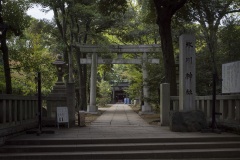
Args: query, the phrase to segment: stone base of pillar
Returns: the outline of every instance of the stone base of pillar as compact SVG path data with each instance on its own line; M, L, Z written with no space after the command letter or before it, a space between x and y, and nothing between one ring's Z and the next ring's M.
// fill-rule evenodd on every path
M98 114L98 106L94 105L88 105L87 108L87 112L91 114Z
M67 88L66 92L67 104L69 115L69 125L71 126L75 126L75 103L76 105L75 98L75 87L74 85L76 84L72 83L67 83Z
M139 113L140 115L149 114L154 114L154 111L153 113L151 106L147 103L146 105L146 101L144 105L142 105L141 110Z
M142 115L151 115L156 113L153 112L145 112L141 111L137 114Z
M169 126L169 121L170 105L170 84L166 83L164 83L160 85L160 125L163 126Z
M144 112L152 112L152 109L150 105L146 104L144 105L142 105L141 109L142 107L141 111Z
M46 97L47 103L47 109L45 114L43 115L42 120L42 125L45 126L56 126L56 108L58 107L67 106L66 93L66 85L63 83L57 82L53 88L52 92Z
M66 85L65 84L61 82L57 82L55 85L54 87L53 85L53 89L51 93L49 94L57 94L66 93Z

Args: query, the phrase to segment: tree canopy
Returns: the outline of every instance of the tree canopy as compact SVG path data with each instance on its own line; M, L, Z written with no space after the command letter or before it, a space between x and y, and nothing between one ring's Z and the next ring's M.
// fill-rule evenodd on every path
M141 65L98 65L98 90L99 102L104 103L109 100L109 94L108 90L110 82L128 81L130 85L125 92L133 99L138 99L142 97L142 88L143 82L147 82L149 86L151 96L148 101L157 106L159 102L159 84L163 82L167 82L171 84L171 95L177 95L177 86L176 61L179 53L178 44L178 37L184 33L190 33L195 35L197 40L196 46L197 56L197 95L203 95L210 94L211 86L211 73L217 71L220 76L222 63L240 60L239 52L240 33L239 22L239 9L240 2L237 0L205 0L201 1L193 0L154 0L150 1L142 0L50 0L11 0L7 1L1 1L1 7L0 24L8 26L7 34L1 36L1 56L3 59L3 65L0 65L0 89L2 93L12 93L11 88L13 88L13 93L19 94L32 95L36 92L35 78L38 71L43 72L43 87L44 94L48 94L53 86L56 79L53 66L51 64L55 59L56 54L62 54L68 66L65 77L66 82L74 82L77 89L78 108L82 109L86 109L89 97L89 83L90 71L89 66L80 64L80 59L89 57L90 54L81 53L81 49L74 44L85 44L107 46L111 44L122 45L161 44L162 52L149 54L149 58L160 58L160 64L146 64L150 76L146 79L142 79L142 74ZM29 17L26 13L27 9L34 4L42 5L44 11L53 10L54 14L53 21L37 20ZM118 54L112 54L107 51L98 56L109 58L116 58ZM125 54L123 58L133 58L140 57L140 54Z

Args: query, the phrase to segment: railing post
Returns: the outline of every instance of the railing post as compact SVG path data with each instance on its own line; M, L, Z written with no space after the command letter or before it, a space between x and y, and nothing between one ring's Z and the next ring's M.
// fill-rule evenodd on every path
M3 124L6 123L6 109L7 105L6 107L7 103L6 100L3 100L2 114L2 122Z
M169 120L170 104L170 84L166 83L164 83L160 85L160 122L161 126L168 126L169 124Z
M239 125L240 123L240 100L238 99L236 99L235 103L236 107L235 105L236 109L236 121Z
M38 78L37 76L38 80L38 124L39 132L41 135L42 131L42 99L41 84L42 84L41 79L41 72L38 72Z
M225 117L226 112L225 114L224 109L224 103L222 102L224 102L221 98L220 103L220 113L222 113L222 116L220 116L220 120L222 120L223 121Z
M30 119L33 119L33 109L34 105L33 104L33 100L30 100L29 104L30 102L30 109L29 116L30 114Z
M206 114L204 106L205 104L205 100L203 98L201 101L201 109L200 110Z
M234 111L232 103L232 102L231 98L229 101L228 99L228 107L227 105L228 109L228 115L227 120L231 121L234 120Z
M209 120L212 116L212 113L210 100L207 100L207 105L206 109L207 113L207 118L209 118Z
M17 104L18 100L16 100L14 101L13 110L13 114L14 118L13 116L13 122L17 123L15 122L19 121L17 119Z
M179 111L179 102L180 101L177 100L173 101L173 111Z
M32 107L31 100L29 100L28 103L28 119L32 119L32 113L31 115L32 111Z
M200 110L200 105L199 104L200 102L197 98L196 103L196 109L199 110Z
M19 120L22 125L23 117L23 100L20 100L19 110L18 115L19 113Z
M24 100L24 106L23 104L24 112L24 120L27 120L27 111L28 105L27 107L27 102L28 101Z
M11 123L12 121L12 110L13 106L12 108L13 102L12 101L14 100L9 100L9 104L7 109L8 111L8 122Z

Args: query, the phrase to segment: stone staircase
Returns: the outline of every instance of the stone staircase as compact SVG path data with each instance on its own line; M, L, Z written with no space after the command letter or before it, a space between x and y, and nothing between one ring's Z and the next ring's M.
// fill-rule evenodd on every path
M140 138L108 139L61 139L27 140L7 140L4 146L0 147L0 160L16 160L20 159L31 160L39 159L48 160L53 159L68 160L77 159L81 160L86 159L192 159L208 159L235 160L240 159L240 137L237 136L233 137L205 137L183 138Z

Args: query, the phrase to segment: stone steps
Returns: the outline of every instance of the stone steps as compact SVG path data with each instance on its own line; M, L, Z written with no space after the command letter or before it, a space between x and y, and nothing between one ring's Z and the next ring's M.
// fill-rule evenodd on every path
M6 142L6 145L0 147L0 159L8 160L23 159L46 159L44 160L51 159L199 159L224 158L229 160L232 159L240 159L240 136L234 137L200 137L186 138L137 138L133 139L128 138L120 139L73 139L63 140L59 139L49 140L10 140Z
M240 142L207 142L209 143L203 142L194 142L192 143L140 143L136 144L132 143L120 144L85 144L79 145L81 144L75 145L25 145L21 146L17 145L13 145L0 148L0 153L23 153L32 152L30 153L37 152L76 152L83 151L81 152L102 151L126 151L147 150L157 150L155 149L161 150L192 149L204 149L231 148L239 148L240 144Z
M9 140L5 142L5 145L62 145L67 144L65 145L72 144L111 144L132 143L169 143L174 142L172 143L181 142L224 142L229 141L236 142L240 142L240 136L225 136L227 137L222 136L212 137L207 136L205 137L191 137L171 138L121 138L113 138L85 139L73 139L75 138L60 139L56 138L52 139L17 139Z

